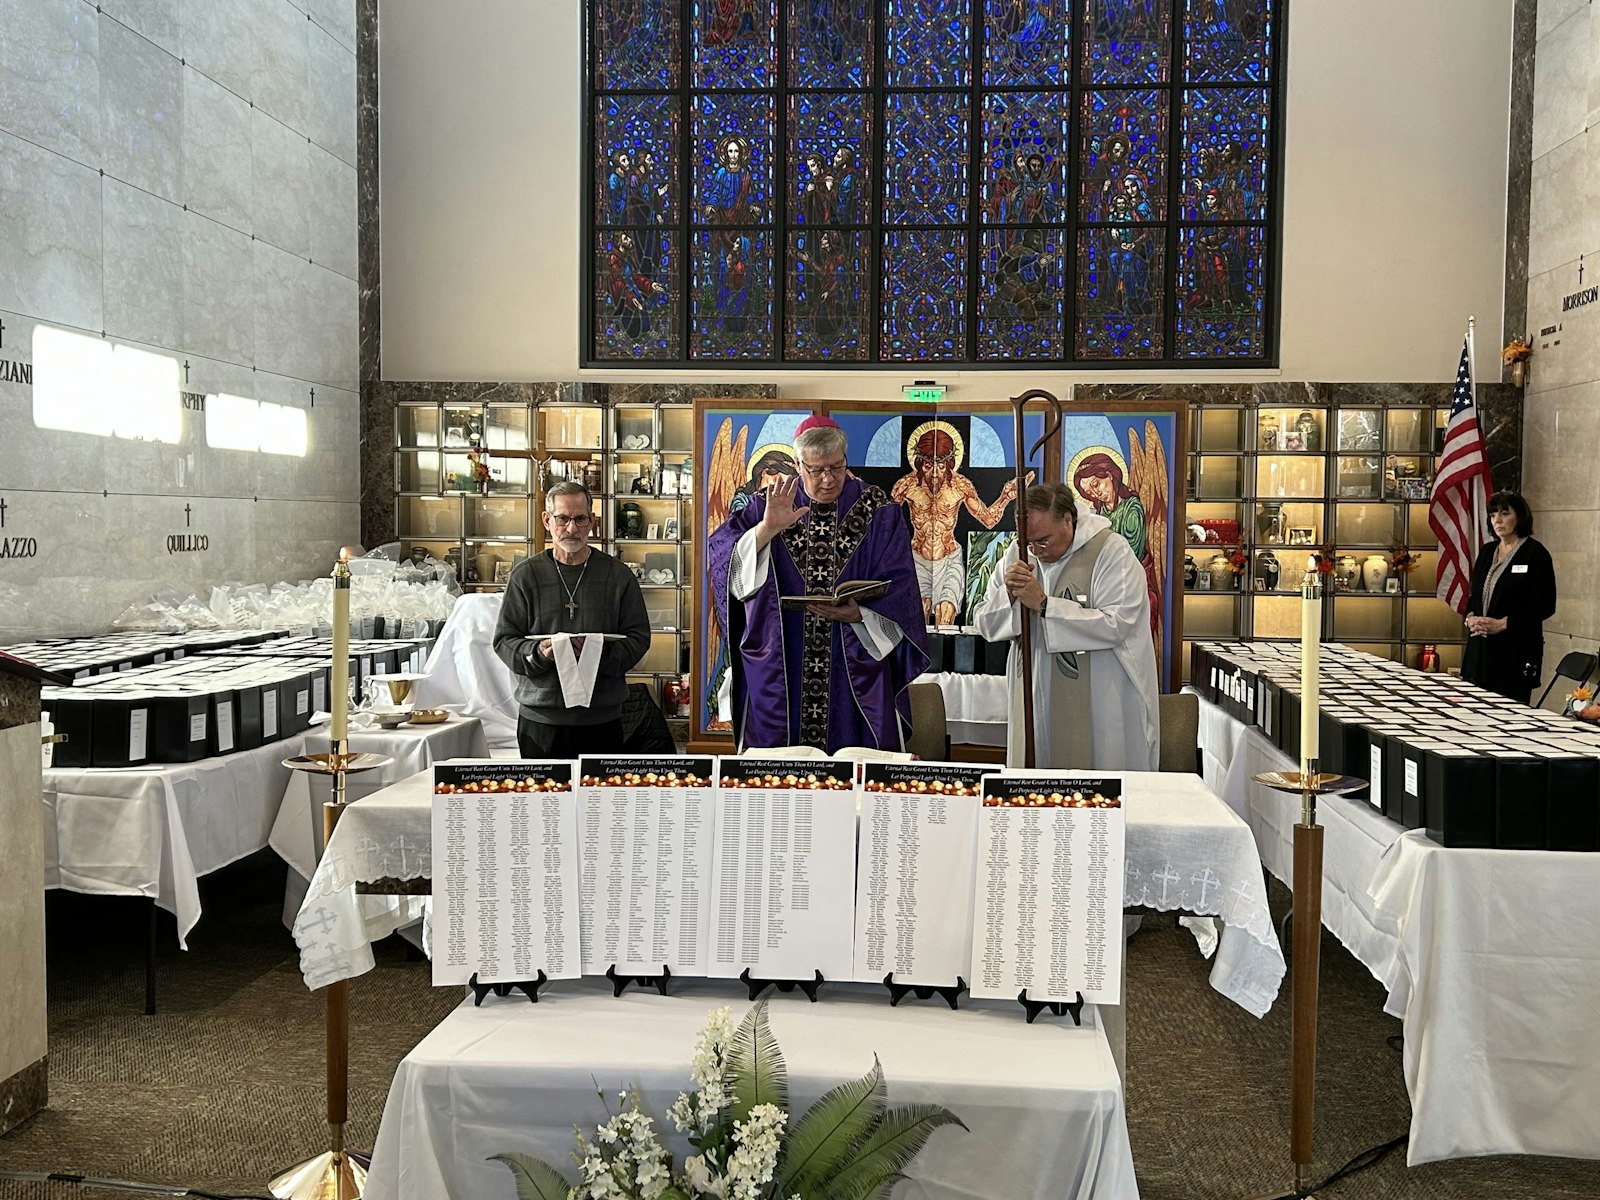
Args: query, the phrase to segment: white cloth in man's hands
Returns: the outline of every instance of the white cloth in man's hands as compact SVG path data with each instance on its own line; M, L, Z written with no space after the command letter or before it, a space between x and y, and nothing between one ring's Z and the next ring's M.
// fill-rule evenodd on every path
M569 708L587 708L590 704L597 678L605 638L601 635L557 633L551 635L552 654L557 670L565 705ZM581 651L575 651L572 643L575 638L583 640Z

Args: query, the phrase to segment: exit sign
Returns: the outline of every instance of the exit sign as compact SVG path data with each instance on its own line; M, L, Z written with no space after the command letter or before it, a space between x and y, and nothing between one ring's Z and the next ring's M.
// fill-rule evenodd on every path
M943 399L947 389L943 386L923 385L913 385L903 389L909 402L916 404L939 404Z

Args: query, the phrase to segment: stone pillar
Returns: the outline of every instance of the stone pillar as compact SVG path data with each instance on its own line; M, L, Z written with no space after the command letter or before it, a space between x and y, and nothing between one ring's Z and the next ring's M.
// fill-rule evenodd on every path
M40 684L56 679L19 659L0 653L0 963L7 964L0 974L0 1135L10 1130L46 1106L48 1086L41 769Z

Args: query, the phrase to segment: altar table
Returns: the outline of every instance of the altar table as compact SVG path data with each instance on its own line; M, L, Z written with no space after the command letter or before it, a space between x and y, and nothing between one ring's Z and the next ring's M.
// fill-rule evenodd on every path
M1222 921L1210 978L1213 988L1257 1016L1263 1016L1276 998L1286 967L1272 924L1257 850L1248 827L1195 776L1178 773L1123 773L1126 822L1125 903L1129 906L1214 916ZM294 926L304 979L312 989L364 973L374 966L369 943L424 915L427 897L357 895L357 884L384 879L415 880L431 876L430 778L425 772L348 806L324 855Z
M1404 1071L1413 1111L1408 1161L1412 1163L1503 1152L1600 1158L1600 891L1600 855L1564 852L1445 848L1382 817L1363 798L1322 797L1317 818L1324 827L1323 922L1388 991L1384 1011L1404 1021ZM1288 759L1260 734L1202 700L1201 738L1209 772L1221 772L1219 792L1248 816L1267 868L1284 881L1292 878L1292 826L1299 819L1300 799L1250 782L1256 771L1294 769Z
M889 1104L940 1103L966 1123L936 1130L894 1194L909 1200L1044 1200L1121 1200L1138 1196L1120 1081L1093 1005L1082 1009L1083 1026L1045 1015L1030 1027L1017 1005L967 1001L954 1013L937 1001L890 1006L883 988L832 984L818 1004L779 994L769 1004L770 1021L788 1065L791 1113L796 1117L826 1090L866 1073L876 1053L886 1075ZM730 1004L737 1022L749 1006L742 988L728 981L674 980L670 996L630 991L614 999L606 982L591 980L546 992L535 1006L521 996L462 1003L400 1063L385 1106L365 1195L370 1200L459 1197L513 1199L513 1176L490 1156L512 1151L542 1158L572 1178L573 1125L589 1133L607 1116L595 1088L604 1089L614 1110L618 1091L637 1086L642 1107L670 1131L665 1112L688 1081L697 1033L712 1009ZM668 1142L681 1163L684 1145Z

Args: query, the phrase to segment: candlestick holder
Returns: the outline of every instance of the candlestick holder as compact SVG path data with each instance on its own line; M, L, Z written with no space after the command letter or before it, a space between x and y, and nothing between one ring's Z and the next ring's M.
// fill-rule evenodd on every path
M272 1180L268 1190L280 1200L359 1200L364 1191L370 1156L345 1149L344 1132L348 1111L349 980L340 980L325 987L326 1070L329 1149L285 1171ZM332 799L324 803L321 846L324 852L346 803L346 776L385 766L394 761L388 756L367 752L351 752L347 737L330 743L330 752L296 756L282 761L290 769L332 777Z

